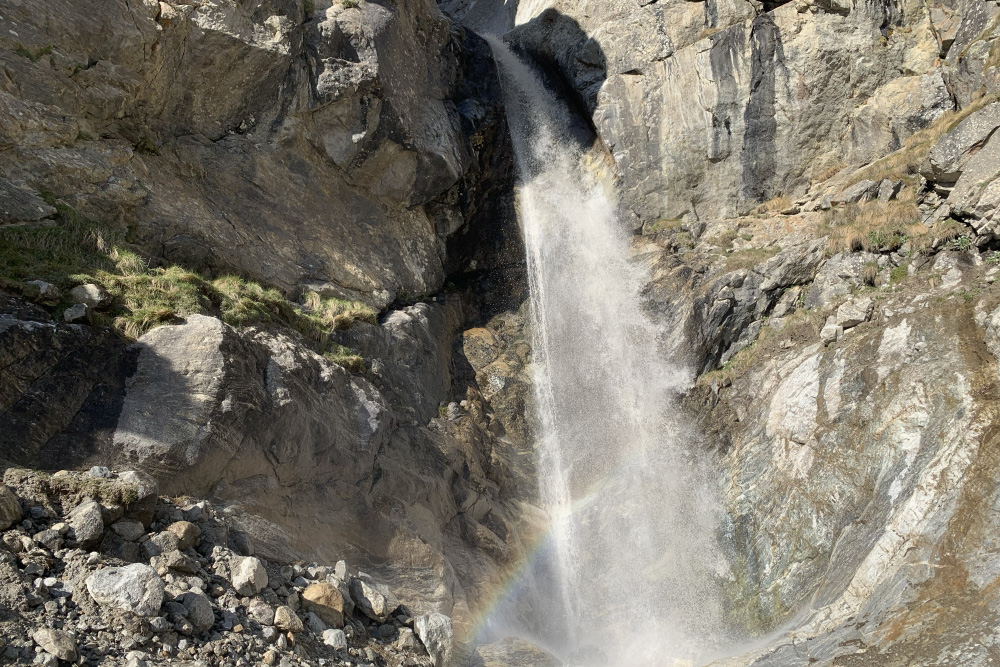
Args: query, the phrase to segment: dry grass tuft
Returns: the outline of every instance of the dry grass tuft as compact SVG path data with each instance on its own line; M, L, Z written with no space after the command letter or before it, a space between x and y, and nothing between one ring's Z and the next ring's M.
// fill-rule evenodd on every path
M886 202L873 201L846 205L842 208L829 210L826 214L824 223L829 232L828 253L833 254L841 252L885 252L897 250L912 236L921 234L925 228L919 223L920 212L913 198L913 188L908 188L909 196L901 200Z

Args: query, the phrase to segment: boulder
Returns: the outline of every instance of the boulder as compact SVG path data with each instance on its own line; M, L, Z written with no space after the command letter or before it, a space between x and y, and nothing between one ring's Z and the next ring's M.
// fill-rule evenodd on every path
M263 626L274 625L275 613L273 608L263 600L257 599L253 599L247 607L247 612L249 616Z
M123 519L115 522L111 526L111 530L120 537L127 541L133 541L137 540L145 534L145 529L141 522L127 519Z
M36 302L49 305L54 305L61 299L61 292L55 285L41 280L33 280L26 283L22 291L25 297Z
M879 186L877 197L880 202L886 203L896 198L905 183L901 180L895 181L888 179L884 179Z
M344 612L343 597L339 589L330 583L323 582L313 584L307 587L301 595L306 609L314 613L326 623L335 628L344 628Z
M242 595L250 596L255 595L268 586L268 576L263 564L257 557L247 556L249 557L237 557L232 564L232 575L231 582L234 588Z
M869 201L878 195L879 187L879 183L868 179L865 179L849 187L838 196L832 199L833 203L845 204Z
M359 571L357 576L353 577L349 585L350 594L358 609L371 619L384 622L400 603L385 585L376 582L368 575Z
M212 628L215 622L215 618L211 603L205 594L198 592L188 592L179 597L179 601L187 611L187 619L193 626L196 632L204 632Z
M104 525L103 516L100 504L93 500L82 503L69 514L68 522L73 531L76 541L84 546L91 546L97 544L104 535Z
M335 648L347 648L347 640L346 635L343 630L337 629L328 629L322 633L322 640L325 645Z
M134 564L126 566L102 569L88 577L85 582L90 595L101 605L110 606L145 617L156 616L163 601L164 593L164 584L152 567L142 564Z
M6 530L12 525L21 521L23 513L20 503L17 497L10 488L0 483L0 530Z
M38 630L32 635L32 639L45 651L61 660L68 661L75 661L77 658L77 651L75 639L67 632L63 630L50 628L43 628Z
M201 530L193 523L186 521L179 521L173 523L167 527L167 531L175 535L178 540L178 548L183 550L195 547L201 534Z
M931 150L921 167L921 174L929 180L947 185L956 183L961 176L968 162L989 140L1000 126L1000 101L989 105L971 114L953 130L942 137Z
M111 297L106 290L99 286L94 284L85 284L74 287L70 291L70 296L73 301L78 304L83 304L92 309L97 310L109 306L112 301Z
M850 300L841 305L838 309L836 319L836 325L845 329L851 328L866 321L870 317L874 305L873 300L869 297L862 297L862 298Z
M4 179L0 179L0 224L5 224L23 222L34 222L52 216L58 211L52 206L34 194L13 185Z
M274 620L274 625L284 631L296 633L303 631L304 627L302 621L290 606L281 606L276 609Z
M843 328L838 325L836 316L829 316L826 321L820 332L820 338L824 344L829 344L837 340L843 331Z
M447 616L439 613L433 613L416 617L414 627L416 634L424 646L434 662L435 667L444 667L450 663L454 642L454 637L451 619Z
M86 304L78 303L66 309L63 314L63 318L65 322L73 324L81 324L90 323L91 319L89 307Z

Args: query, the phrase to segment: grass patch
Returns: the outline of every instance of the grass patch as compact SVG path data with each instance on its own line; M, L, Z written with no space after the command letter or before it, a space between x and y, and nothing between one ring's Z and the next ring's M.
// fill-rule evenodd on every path
M781 195L759 205L753 211L759 215L774 214L792 208L793 204L792 200L788 196Z
M683 224L683 220L680 218L672 218L668 219L660 219L652 223L649 223L644 226L644 233L653 234L663 232L679 230Z
M273 288L267 288L241 277L229 275L212 279L179 266L153 267L126 242L125 230L102 225L82 216L50 195L42 196L58 208L56 224L0 229L0 287L19 292L25 281L39 279L53 283L67 294L71 287L85 283L95 283L104 287L112 297L110 309L93 313L95 325L111 326L127 338L134 339L156 326L173 323L190 314L211 314L232 326L269 325L298 331L317 352L332 354L331 360L350 368L364 367L362 359L341 346L330 346L329 336L334 331L346 328L358 321L376 322L377 313L364 304L308 294L304 304L294 304ZM70 305L65 299L56 309Z
M914 200L915 188L908 188L903 199L887 202L872 201L861 203L854 203L825 212L824 224L829 234L828 252L832 255L841 252L889 252L897 250L909 239L926 233L926 228L919 223L920 212Z
M356 8L359 6L358 0L341 0L341 4L345 9Z
M51 54L54 50L55 47L52 43L37 49L32 49L23 45L19 44L15 47L14 52L18 55L28 59L33 62L37 62L45 56Z
M781 249L776 246L764 248L755 248L736 251L726 257L724 270L728 272L735 271L741 269L751 269L775 256Z
M907 267L904 265L894 266L890 271L889 278L891 284L897 284L903 281L907 277L908 273Z

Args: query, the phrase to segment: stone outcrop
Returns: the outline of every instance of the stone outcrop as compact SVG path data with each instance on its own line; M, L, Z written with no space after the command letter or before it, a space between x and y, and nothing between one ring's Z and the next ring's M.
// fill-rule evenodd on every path
M0 93L0 130L3 225L36 221L56 212L36 194L47 193L89 217L109 223L127 221L134 241L150 255L196 269L237 272L294 294L307 289L384 306L400 295L431 294L466 258L448 238L483 232L505 162L505 134L486 43L467 30L451 25L430 0L419 0L404 7L366 2L271 0L250 6L230 0L218 3L75 3L41 10L17 4L5 8L4 22L12 27L0 40L6 79Z

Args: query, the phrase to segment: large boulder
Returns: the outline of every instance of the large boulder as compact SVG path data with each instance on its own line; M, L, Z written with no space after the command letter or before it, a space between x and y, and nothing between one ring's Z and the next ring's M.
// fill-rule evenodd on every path
M414 624L414 631L433 660L435 667L447 667L450 663L454 645L454 636L451 618L438 612L416 617Z
M389 616L399 605L398 601L386 585L376 582L372 577L360 571L357 576L353 577L349 584L350 594L353 599L357 609L373 620L382 622L386 620Z
M0 530L5 530L15 523L20 522L23 515L23 510L17 497L10 488L0 483Z
M922 175L929 180L948 185L956 183L962 175L966 166L976 153L982 149L1000 126L1000 101L986 106L968 116L951 131L943 136L933 147L921 167Z
M38 646L48 653L63 661L71 662L77 660L77 650L76 643L72 635L64 630L49 628L42 628L33 633L32 638Z
M232 571L231 582L233 586L241 595L248 596L255 595L268 586L268 576L263 564L257 557L237 557L232 564Z
M121 567L104 568L89 576L85 583L90 594L99 604L113 607L145 617L152 617L157 615L164 598L164 584L152 567L142 564L134 564Z
M337 586L324 582L309 585L302 593L301 597L306 609L314 613L325 623L338 629L344 627L344 601L341 593Z
M76 507L69 515L68 522L73 531L75 538L79 544L85 547L97 544L104 535L104 523L101 505L95 501L90 500L83 503Z

